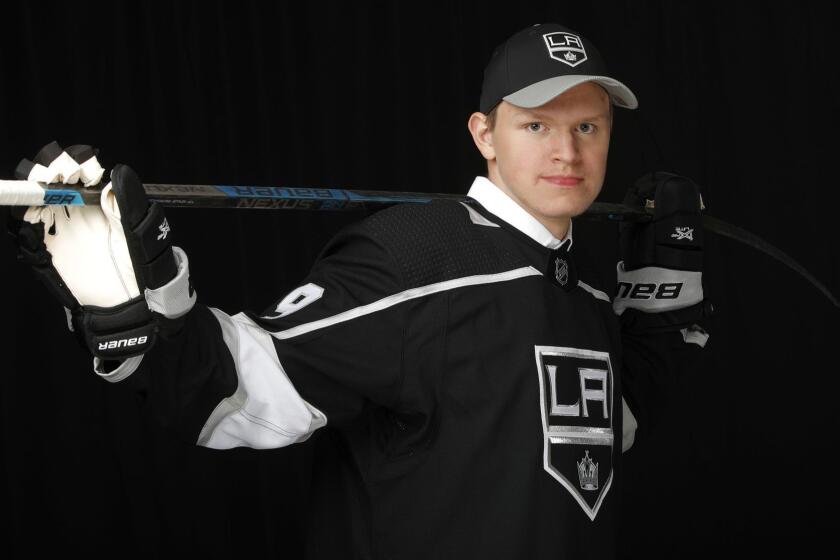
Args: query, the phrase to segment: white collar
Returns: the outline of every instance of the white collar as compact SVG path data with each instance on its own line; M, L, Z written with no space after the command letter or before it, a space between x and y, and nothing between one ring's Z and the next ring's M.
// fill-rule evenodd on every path
M508 195L487 178L482 176L477 176L466 195L476 200L486 209L517 229L521 231L540 244L550 249L555 250L568 240L568 246L566 250L571 250L572 244L572 220L570 220L569 228L564 239L560 240L553 236L549 230Z

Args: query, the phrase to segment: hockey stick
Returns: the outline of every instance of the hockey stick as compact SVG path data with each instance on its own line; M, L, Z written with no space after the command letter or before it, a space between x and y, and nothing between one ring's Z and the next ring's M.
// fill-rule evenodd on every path
M453 194L374 191L320 188L207 185L143 184L149 199L167 207L282 209L329 211L346 211L371 209L399 203L428 203L437 199L466 200L466 196ZM81 205L99 205L102 187L84 187L60 184L48 185L38 182L0 180L0 206ZM705 229L746 244L773 257L800 274L815 286L839 309L840 304L830 291L809 272L787 254L750 232L704 214L701 218ZM595 202L579 217L597 220L626 221L650 221L653 217L653 208L642 209L614 203Z
M143 184L148 199L168 207L213 208L284 209L326 211L344 211L361 210L401 203L428 203L436 199L466 200L466 195L449 194L353 190L342 189L250 186L152 184ZM98 205L102 187L85 187L73 185L57 184L46 185L39 182L2 180L0 184L0 206L81 205ZM594 203L582 217L602 219L645 221L651 219L652 213L620 204L606 203Z

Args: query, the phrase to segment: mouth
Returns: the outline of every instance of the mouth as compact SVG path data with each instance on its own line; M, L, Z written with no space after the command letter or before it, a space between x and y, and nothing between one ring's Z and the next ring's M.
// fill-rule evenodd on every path
M553 176L542 176L542 179L555 185L566 187L570 187L578 185L583 179L582 177L570 176L557 175Z

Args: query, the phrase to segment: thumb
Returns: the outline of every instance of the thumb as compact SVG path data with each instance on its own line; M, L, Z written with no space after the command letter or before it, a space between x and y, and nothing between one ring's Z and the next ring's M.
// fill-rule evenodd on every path
M100 194L100 206L107 217L111 218L112 216L117 219L121 218L119 207L116 201L116 198L112 190L112 184L110 181L103 189Z

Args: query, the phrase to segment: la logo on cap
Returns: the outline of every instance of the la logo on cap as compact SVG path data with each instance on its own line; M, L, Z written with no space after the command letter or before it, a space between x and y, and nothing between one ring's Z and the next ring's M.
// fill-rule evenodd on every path
M587 56L580 37L571 33L565 32L553 32L542 35L545 41L551 58L564 63L572 67L576 66L587 60Z

